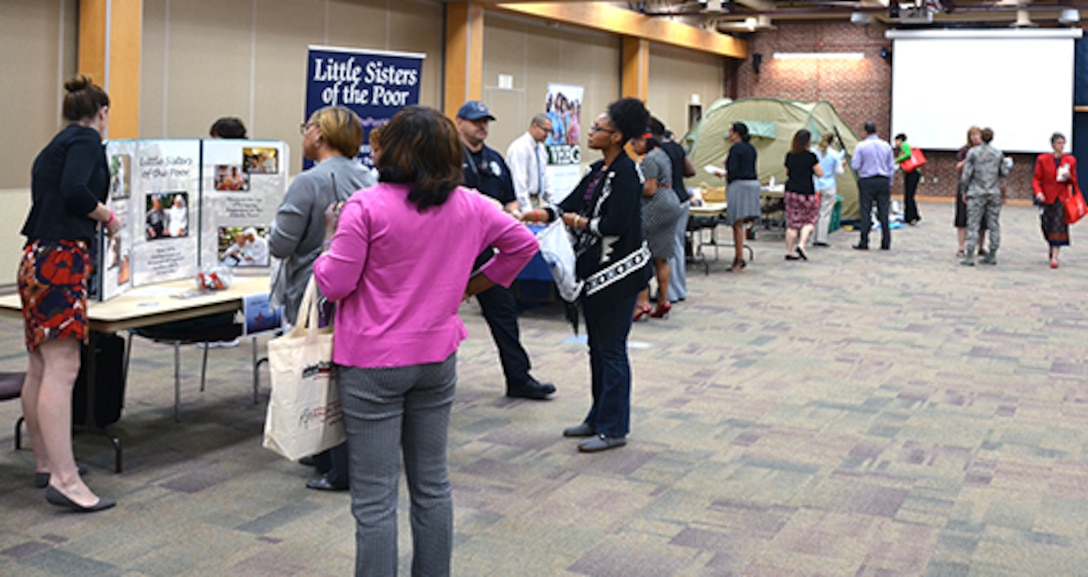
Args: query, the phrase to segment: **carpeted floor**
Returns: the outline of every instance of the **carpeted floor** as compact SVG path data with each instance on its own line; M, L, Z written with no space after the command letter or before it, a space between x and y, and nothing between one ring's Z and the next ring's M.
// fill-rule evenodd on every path
M460 351L458 398L453 412L449 450L455 505L454 575L466 577L981 576L1088 576L1088 354L1088 263L1079 226L1059 270L1049 270L1035 208L1009 205L1003 212L1004 236L997 267L958 267L951 204L922 204L922 224L894 232L892 251L854 251L855 233L834 232L831 249L811 248L809 262L784 262L781 235L762 235L754 244L757 259L741 274L727 273L728 248L707 275L688 267L689 298L666 319L636 324L630 344L634 376L632 430L628 447L596 455L583 455L559 431L580 421L588 405L588 357L554 305L526 311L520 325L539 380L555 382L560 392L548 403L505 399L496 353L475 303L462 308L471 335ZM258 407L251 404L248 347L211 350L208 391L198 392L200 349L185 349L181 424L172 422L172 351L140 340L135 344L124 416L115 428L125 444L126 471L115 476L109 445L97 436L76 436L77 459L91 470L85 479L102 495L120 501L115 510L88 516L65 514L46 504L31 482L32 453L12 450L18 403L0 403L0 576L351 575L355 541L347 494L316 493L302 486L312 471L261 448L267 371ZM20 323L2 319L0 370L23 369ZM411 542L402 490L400 525L401 575L409 574Z

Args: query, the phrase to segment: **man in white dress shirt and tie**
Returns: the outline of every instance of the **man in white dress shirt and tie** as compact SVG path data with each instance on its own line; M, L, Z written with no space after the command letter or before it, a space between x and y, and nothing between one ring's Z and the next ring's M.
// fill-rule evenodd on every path
M506 153L506 161L511 172L516 196L519 206L518 210L522 212L539 207L543 204L551 204L555 202L546 170L548 161L547 151L543 143L552 130L552 122L545 113L534 115L527 131L510 144Z

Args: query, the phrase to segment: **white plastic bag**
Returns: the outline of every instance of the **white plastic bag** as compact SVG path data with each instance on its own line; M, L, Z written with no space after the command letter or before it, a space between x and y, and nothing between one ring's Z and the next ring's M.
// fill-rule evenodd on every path
M537 234L541 254L549 269L562 299L568 302L573 302L581 294L583 283L577 278L575 270L576 259L571 239L562 220L557 220Z
M268 342L269 363L272 387L264 433L263 446L291 460L319 453L343 442L346 438L339 394L332 363L333 326L319 327L316 298L316 281L311 277L300 306L298 322L289 332Z

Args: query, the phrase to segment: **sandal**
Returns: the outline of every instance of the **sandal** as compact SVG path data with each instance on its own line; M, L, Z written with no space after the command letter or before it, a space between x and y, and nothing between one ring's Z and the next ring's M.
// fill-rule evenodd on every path
M956 254L957 258L963 258L966 256L965 251L964 249L959 249Z

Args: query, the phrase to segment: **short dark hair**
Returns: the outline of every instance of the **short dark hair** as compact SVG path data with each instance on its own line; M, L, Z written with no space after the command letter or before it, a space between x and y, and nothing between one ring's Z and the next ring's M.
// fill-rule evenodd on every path
M791 144L790 150L791 154L798 154L807 150L811 142L811 132L806 129L799 129L794 135Z
M877 134L877 129L875 123L871 121L867 121L864 125L864 129L867 134Z
M65 119L71 122L77 122L93 118L102 108L109 106L110 102L109 97L103 89L94 83L90 76L80 74L65 83L66 94L63 103L63 114Z
M625 142L641 135L645 132L649 119L649 113L642 101L635 98L623 98L610 104L606 111L613 125L623 137Z
M907 136L903 133L898 133L894 138L894 140L900 140L905 141L907 140Z
M992 140L994 135L994 131L988 127L982 129L981 134L981 138L984 143L990 143Z
M450 119L435 109L424 106L413 105L401 109L383 127L380 137L382 152L378 160L379 180L385 182L411 184L408 200L415 204L420 212L432 206L439 206L447 200L450 194L463 181L462 165L464 149L456 127Z
M665 126L661 120L655 117L651 116L648 126L649 130L654 136L659 138L664 136L667 131Z
M749 129L745 123L737 121L732 123L731 130L739 136L743 142L750 142L750 134Z
M210 136L218 138L231 139L243 139L247 138L247 130L242 120L236 117L221 117L214 122L209 131Z
M1062 141L1066 140L1065 136L1062 133L1058 132L1056 132L1051 135L1050 141L1052 145L1059 139L1064 140Z

